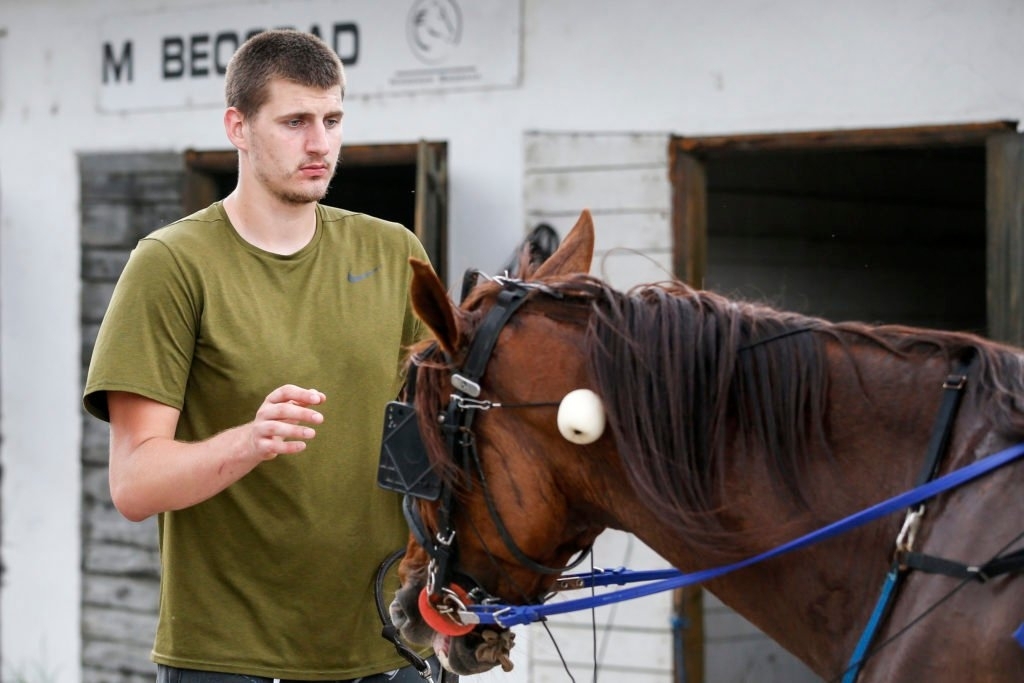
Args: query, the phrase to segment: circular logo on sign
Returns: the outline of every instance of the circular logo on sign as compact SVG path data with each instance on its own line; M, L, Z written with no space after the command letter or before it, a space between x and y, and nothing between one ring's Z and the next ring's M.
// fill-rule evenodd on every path
M461 12L455 0L418 0L412 5L407 22L407 39L414 54L422 61L429 64L437 64L450 54L460 41L462 26Z

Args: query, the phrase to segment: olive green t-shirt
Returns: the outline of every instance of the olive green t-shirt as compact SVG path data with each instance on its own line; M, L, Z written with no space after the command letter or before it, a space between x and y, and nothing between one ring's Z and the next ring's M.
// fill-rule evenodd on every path
M98 334L85 389L84 405L91 414L108 421L106 391L130 391L181 410L175 438L194 442L252 420L266 395L286 382L326 393L327 401L318 408L326 418L304 452L267 461L216 496L190 508L159 515L162 580L157 634L152 655L155 662L179 667L295 679L349 679L406 665L380 634L381 624L374 604L373 583L378 565L409 538L397 495L377 488L375 481L385 403L398 395L405 348L427 334L410 307L408 257L427 259L419 241L401 225L318 205L315 236L307 246L288 257L270 253L245 242L233 228L219 203L142 238L129 258Z

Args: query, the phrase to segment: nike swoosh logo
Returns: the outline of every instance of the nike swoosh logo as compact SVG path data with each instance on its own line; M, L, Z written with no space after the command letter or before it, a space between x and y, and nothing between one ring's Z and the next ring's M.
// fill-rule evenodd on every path
M353 274L350 270L347 276L348 282L352 283L356 283L361 281L371 276L379 270L380 266L378 265L372 269L363 273L357 274Z

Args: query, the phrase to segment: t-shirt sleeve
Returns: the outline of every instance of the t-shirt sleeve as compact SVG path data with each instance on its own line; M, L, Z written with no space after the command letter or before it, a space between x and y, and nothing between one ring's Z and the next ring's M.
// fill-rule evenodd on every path
M107 391L123 391L142 395L180 410L195 346L201 308L201 296L197 287L191 286L181 265L167 246L158 240L149 238L140 241L133 251L117 284L100 327L90 362L84 395L84 407L90 414L109 422Z

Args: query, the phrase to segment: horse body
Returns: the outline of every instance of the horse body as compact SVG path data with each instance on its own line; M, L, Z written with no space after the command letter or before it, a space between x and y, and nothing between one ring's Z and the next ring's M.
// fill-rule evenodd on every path
M1022 388L1021 358L1015 351L966 335L832 323L754 308L674 285L620 298L593 279L571 276L589 269L593 230L587 215L535 277L560 296L536 293L501 331L486 369L485 398L513 407L481 412L472 425L484 482L455 471L437 430L423 429L429 454L460 492L453 517L458 540L457 571L510 604L540 601L555 579L525 566L494 533L495 522L483 497L491 494L497 513L522 552L545 566L562 566L607 527L632 532L681 571L694 571L749 557L912 488L921 468L952 357L977 354L940 472L951 471L1024 439L1024 420L1013 394ZM892 561L893 543L904 519L898 514L709 582L705 587L830 681L844 670ZM1024 582L1007 575L983 583L912 571L904 581L859 681L1011 681L1024 672L1024 653L1012 636L1024 618ZM1011 465L928 503L914 550L970 564L984 564L1022 531L1024 471ZM414 275L414 303L455 368L497 287L480 287L459 312L426 266ZM480 657L482 634L438 638L419 621L414 597L423 585L427 558L413 542L400 570L404 584L391 610L406 637L421 642L430 636L452 669L469 675L492 667L497 660ZM607 408L610 431L588 446L569 442L556 431L552 401L582 386L598 392ZM416 402L422 425L432 424L448 399L451 367L421 367ZM635 330L648 317L654 341L643 345ZM433 520L431 504L419 503L426 519Z

